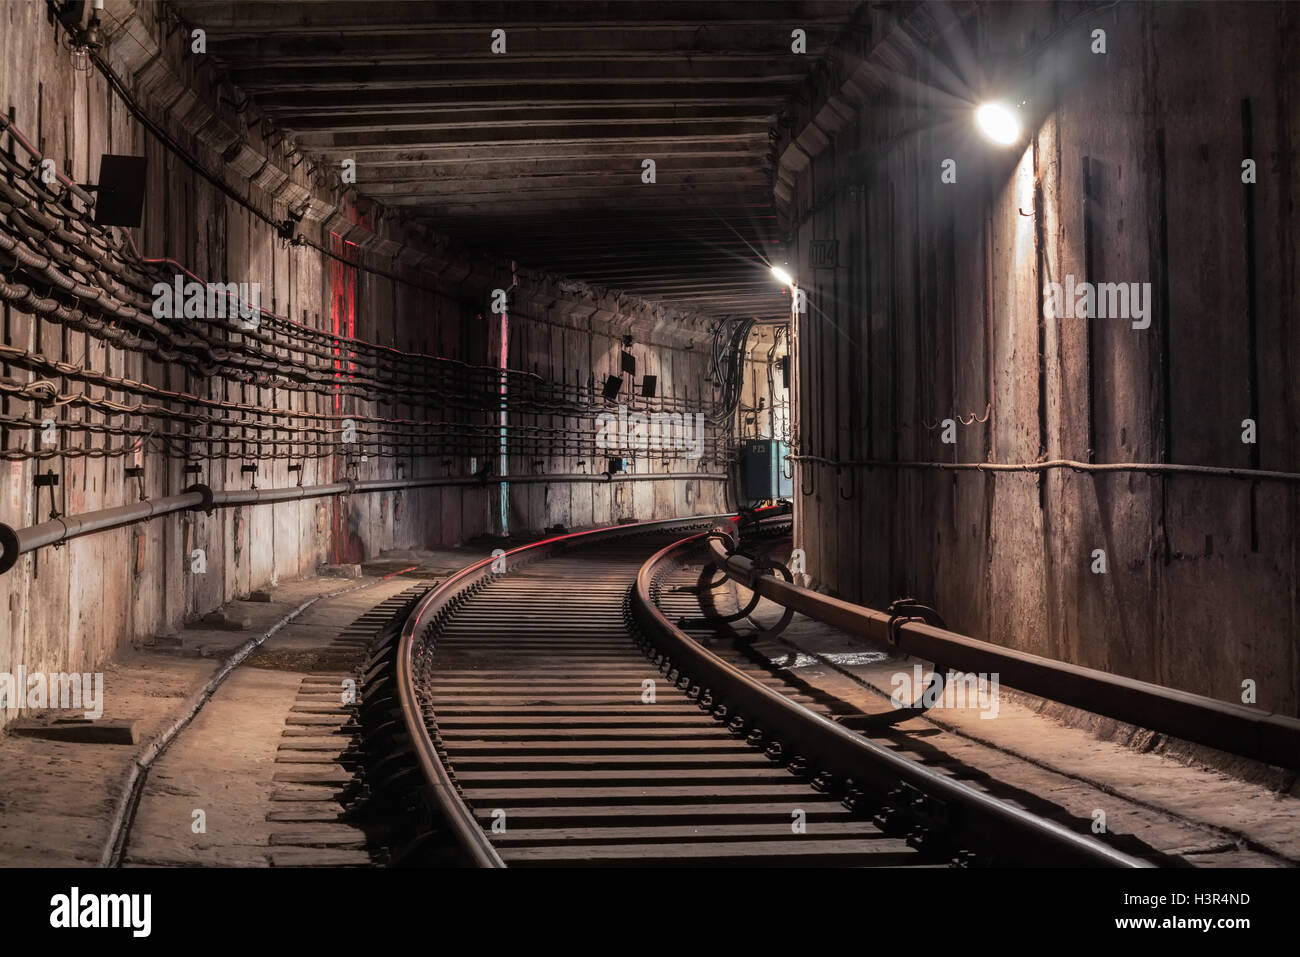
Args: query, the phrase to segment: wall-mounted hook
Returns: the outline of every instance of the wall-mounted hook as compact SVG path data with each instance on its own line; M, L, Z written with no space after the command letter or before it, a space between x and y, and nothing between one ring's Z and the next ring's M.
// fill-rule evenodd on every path
M148 498L143 481L143 474L144 470L143 466L128 466L124 468L124 476L127 478L134 478L136 481L140 501L144 501Z
M964 417L958 414L958 420L963 426L968 426L976 422L983 423L987 422L991 412L991 403L987 403L985 411L982 417L977 416L973 410L968 417Z
M812 472L811 468L801 469L800 484L800 490L803 495L810 496L815 493L815 482L809 483L808 479ZM810 484L814 487L809 488Z
M842 484L839 479L843 469L839 467L836 468L837 484L837 491L841 500L848 501L853 499L856 490L852 486L849 494L845 495L843 491ZM853 473L850 473L851 478Z
M40 488L50 488L50 511L49 516L50 520L57 520L65 513L56 506L54 488L58 487L66 492L65 487L61 485L60 478L51 468L45 474L35 473L33 477L33 483L35 490L35 514L40 515Z

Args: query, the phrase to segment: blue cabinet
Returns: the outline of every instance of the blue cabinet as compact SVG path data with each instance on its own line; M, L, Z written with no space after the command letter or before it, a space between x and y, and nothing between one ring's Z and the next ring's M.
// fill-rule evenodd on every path
M789 498L793 490L792 473L792 464L784 458L790 451L788 443L764 439L748 439L740 442L740 485L742 498L748 503L763 500Z

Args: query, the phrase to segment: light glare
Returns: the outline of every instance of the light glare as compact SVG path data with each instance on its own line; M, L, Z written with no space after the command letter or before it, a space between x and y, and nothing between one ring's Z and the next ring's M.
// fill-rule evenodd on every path
M1002 145L1014 144L1021 136L1021 127L1019 121L1013 112L1001 103L986 103L977 108L976 119L982 132L991 140Z
M794 287L794 278L785 270L778 266L772 266L772 275L780 282L788 286Z

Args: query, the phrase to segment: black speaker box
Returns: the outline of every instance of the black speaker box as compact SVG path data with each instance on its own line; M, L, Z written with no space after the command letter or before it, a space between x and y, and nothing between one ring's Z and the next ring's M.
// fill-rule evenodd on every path
M101 159L94 219L96 225L138 227L141 221L144 198L147 167L146 157L104 154Z

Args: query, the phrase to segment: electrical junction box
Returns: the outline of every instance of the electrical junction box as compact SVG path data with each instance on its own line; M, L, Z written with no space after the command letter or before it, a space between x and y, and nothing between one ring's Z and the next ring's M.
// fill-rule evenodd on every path
M740 477L741 495L747 501L771 500L791 497L793 492L792 465L783 458L791 452L788 443L765 439L751 439L740 442Z

